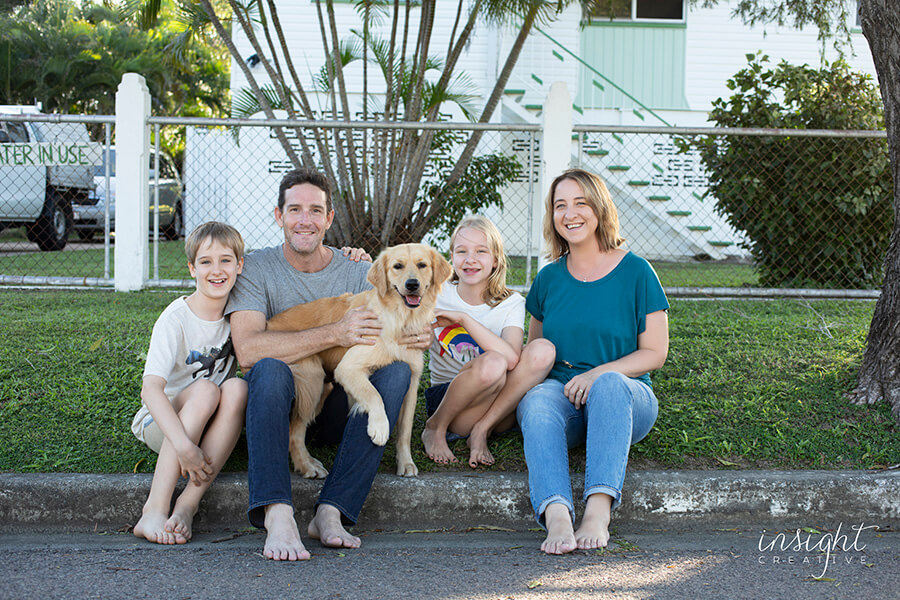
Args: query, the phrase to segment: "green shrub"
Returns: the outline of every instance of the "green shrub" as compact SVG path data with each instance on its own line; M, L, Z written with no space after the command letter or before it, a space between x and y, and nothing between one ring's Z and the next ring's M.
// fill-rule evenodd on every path
M883 276L882 261L892 228L892 187L887 146L885 139L851 138L747 136L711 136L695 141L710 178L710 193L715 197L717 210L735 229L745 232L749 241L743 243L756 261L762 286L825 287L879 287ZM776 68L767 67L767 55L747 55L749 64L726 83L736 93L729 98L714 101L710 118L718 127L863 130L883 129L882 101L870 76L852 71L843 60L816 69L781 62Z

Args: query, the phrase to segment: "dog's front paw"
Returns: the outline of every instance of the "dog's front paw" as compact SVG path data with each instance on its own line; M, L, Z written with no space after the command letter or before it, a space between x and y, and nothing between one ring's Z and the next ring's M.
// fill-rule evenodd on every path
M383 446L387 443L390 433L389 423L386 414L383 413L379 414L374 414L370 413L368 421L367 432L373 443L379 446Z
M418 470L415 464L411 461L403 463L398 463L397 474L404 477L416 477L418 474Z

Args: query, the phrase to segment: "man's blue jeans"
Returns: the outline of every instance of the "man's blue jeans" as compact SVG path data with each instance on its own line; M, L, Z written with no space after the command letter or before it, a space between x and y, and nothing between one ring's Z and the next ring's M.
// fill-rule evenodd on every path
M246 416L246 433L248 448L249 520L256 528L264 525L265 506L275 503L293 505L291 494L291 476L289 462L289 421L295 393L292 373L286 364L279 360L267 358L258 362L245 376L249 386ZM368 414L348 415L347 395L340 386L336 385L326 401L322 413L316 420L318 439L326 443L340 442L335 460L325 481L316 505L324 503L337 507L346 522L354 525L373 482L385 448L373 444L367 433ZM397 420L412 374L407 364L397 362L377 371L369 378L382 397L392 432Z
M547 379L530 390L518 405L517 416L523 434L531 500L536 520L544 526L543 514L547 506L554 502L561 502L567 507L574 522L574 507L568 459L568 449L582 443L586 443L586 460L584 500L594 493L605 493L613 498L613 509L620 503L630 445L639 441L648 434L656 419L658 410L657 400L651 388L641 381L611 372L602 374L593 383L584 406L577 410L563 393L564 384L554 379Z

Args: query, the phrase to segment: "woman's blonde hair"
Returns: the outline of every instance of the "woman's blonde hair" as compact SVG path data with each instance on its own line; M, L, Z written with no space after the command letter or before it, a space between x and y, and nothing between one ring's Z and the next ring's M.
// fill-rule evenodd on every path
M552 183L546 199L543 226L543 234L549 248L546 256L551 260L556 260L569 251L568 242L556 231L553 216L556 187L564 180L572 180L580 186L588 203L598 220L598 225L595 233L601 251L606 251L620 247L626 240L619 235L619 223L617 211L606 185L598 175L581 169L569 169L557 177Z
M459 231L465 228L476 230L484 234L486 238L488 247L497 264L493 269L488 279L488 284L483 293L483 300L489 306L495 306L510 296L514 292L506 286L507 258L504 251L502 235L496 226L486 217L476 215L464 218L456 227L450 239L451 261L456 238ZM450 281L454 283L458 282L459 278L454 270Z

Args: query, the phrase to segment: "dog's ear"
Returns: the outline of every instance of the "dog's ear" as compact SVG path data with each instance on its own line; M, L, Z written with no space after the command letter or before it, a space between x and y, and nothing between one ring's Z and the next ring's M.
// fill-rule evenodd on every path
M433 273L434 285L440 287L452 274L452 266L437 250L430 248L432 255Z
M379 255L368 272L367 279L374 287L380 296L384 296L388 293L387 262L387 251L385 248Z

